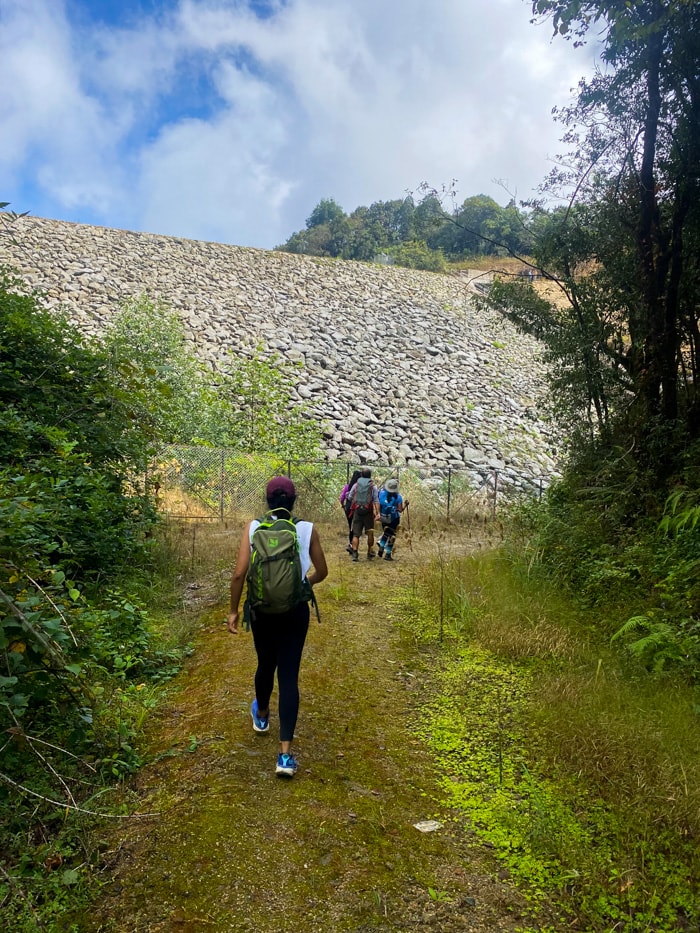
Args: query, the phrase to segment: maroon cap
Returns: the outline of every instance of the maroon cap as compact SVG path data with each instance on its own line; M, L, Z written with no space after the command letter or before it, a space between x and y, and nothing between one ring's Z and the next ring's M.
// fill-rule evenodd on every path
M286 476L278 476L272 478L268 483L266 489L266 497L269 498L276 493L281 492L289 498L294 498L296 495L295 487L292 481Z

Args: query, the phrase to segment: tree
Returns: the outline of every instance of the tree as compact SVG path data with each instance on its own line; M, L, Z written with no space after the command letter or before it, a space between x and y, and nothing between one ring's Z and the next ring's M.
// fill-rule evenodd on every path
M139 424L161 443L215 445L291 458L310 458L318 453L319 430L302 405L294 405L291 399L291 387L295 380L290 367L283 365L278 356L266 357L259 347L251 356L232 356L223 373L215 375L203 365L187 342L183 322L177 314L163 303L142 297L125 302L105 337L105 348L109 356L114 382L128 391Z
M333 198L322 199L316 206L306 221L306 226L307 230L326 224L330 225L335 220L343 218L346 216L343 210Z
M291 366L282 364L278 356L266 357L259 347L252 356L232 358L230 367L224 370L220 393L227 400L230 410L227 420L221 420L218 443L247 452L271 454L287 459L310 459L318 456L321 429L303 404L293 403L291 388L295 381Z
M412 218L415 238L428 241L433 233L445 223L444 211L441 202L435 193L426 193L415 207Z
M104 337L104 345L110 360L115 383L123 387L138 388L133 404L138 407L139 423L150 430L154 438L166 443L190 443L201 436L200 425L206 418L206 409L213 402L209 375L191 345L187 343L184 325L179 315L163 303L143 295L137 298L127 299L111 323Z
M700 399L697 388L700 369L699 309L700 279L696 250L699 241L700 147L700 7L689 0L614 0L610 2L539 0L533 4L533 13L552 17L556 33L582 41L594 23L602 27L603 59L609 69L580 84L577 103L559 115L569 130L565 139L575 147L569 173L555 173L549 180L550 189L567 182L574 185L576 198L588 204L587 218L599 225L600 237L594 236L587 260L595 266L588 278L602 313L616 319L621 340L610 350L630 379L626 424L638 448L663 471L662 459L670 466L670 441L679 449L700 433ZM661 459L657 450L659 430L667 442ZM569 211L565 222L575 224L576 213Z
M446 264L443 254L438 250L430 249L424 241L404 241L388 249L388 253L393 259L396 265L428 271L445 272Z
M142 472L151 447L152 434L139 419L141 404L137 383L116 385L109 359L103 348L83 338L64 316L41 310L33 297L17 293L14 283L6 279L0 285L0 398L4 430L0 438L0 499L9 504L12 521L4 520L3 546L16 551L9 528L25 528L25 518L37 536L51 546L51 561L68 569L88 572L108 563L114 567L128 558L137 541L136 529L151 517L147 506L134 491L134 479ZM25 505L16 509L11 505L24 499Z
M0 285L0 399L4 426L0 447L0 727L5 731L23 718L57 715L64 726L74 725L80 707L90 704L89 694L76 679L86 646L80 637L89 614L80 591L86 583L109 580L144 553L144 534L155 520L151 505L138 489L149 447L149 433L142 434L133 403L137 390L125 391L114 385L105 350L80 335L64 316L40 309L34 297L21 294L7 278Z

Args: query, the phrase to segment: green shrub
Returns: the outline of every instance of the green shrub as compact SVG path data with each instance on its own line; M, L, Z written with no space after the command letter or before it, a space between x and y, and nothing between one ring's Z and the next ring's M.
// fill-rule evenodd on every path
M392 257L397 265L409 268L437 272L444 272L447 266L443 253L439 250L430 249L424 241L408 241L395 246L389 247L384 251Z

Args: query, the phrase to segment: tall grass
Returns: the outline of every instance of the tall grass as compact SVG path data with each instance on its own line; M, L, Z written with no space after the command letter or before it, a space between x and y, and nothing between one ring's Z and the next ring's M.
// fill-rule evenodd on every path
M413 637L441 645L441 693L426 716L425 734L445 766L445 790L473 827L499 851L510 869L534 894L557 893L581 928L591 931L696 931L700 922L700 725L697 692L680 678L649 674L615 651L599 632L611 629L598 618L604 607L585 611L560 589L532 576L523 560L503 549L446 561L438 552L419 580L419 596L407 594L404 606L411 612Z

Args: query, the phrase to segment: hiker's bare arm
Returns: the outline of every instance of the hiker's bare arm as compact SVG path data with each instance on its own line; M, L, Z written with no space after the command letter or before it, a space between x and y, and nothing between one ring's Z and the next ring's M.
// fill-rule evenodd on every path
M325 579L328 574L327 562L322 548L317 530L313 526L310 540L309 551L309 555L313 565L313 569L306 579L313 585Z
M238 634L239 605L250 560L250 540L249 536L250 524L249 522L243 531L236 563L233 569L230 586L230 610L227 620L228 631L234 634Z
M406 500L397 506L398 512L402 512L409 506L409 502L410 501Z

